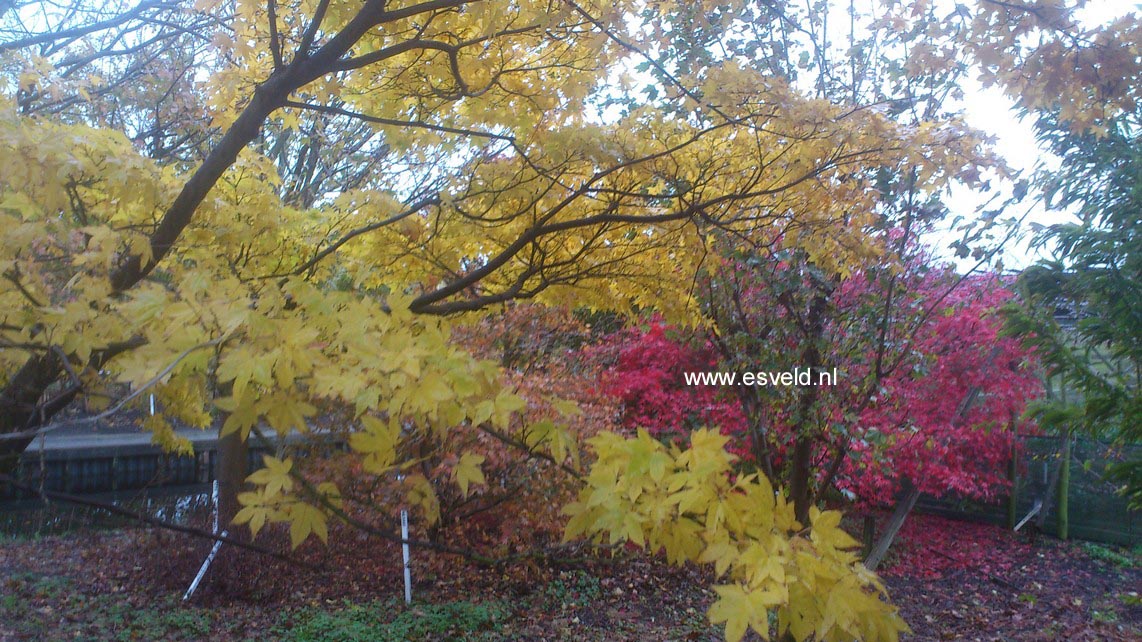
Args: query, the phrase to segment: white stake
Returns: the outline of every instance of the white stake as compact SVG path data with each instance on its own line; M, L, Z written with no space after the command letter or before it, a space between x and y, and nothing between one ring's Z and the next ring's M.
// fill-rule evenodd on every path
M401 532L402 544L403 572L406 604L411 604L412 598L412 590L410 560L409 531L408 510L402 507L401 514ZM404 475L398 472L397 478L398 483L403 481Z
M401 509L401 531L402 539L403 567L405 595L405 600L406 604L411 604L412 598L412 591L410 561L409 531L408 512L406 509Z
M1043 503L1041 499L1036 499L1030 512L1014 527L1013 531L1019 531L1029 520L1040 512Z
M217 534L220 526L219 503L219 483L216 478L212 483L212 533Z
M197 574L183 597L184 602L193 595L223 543L221 540L216 540L209 554L201 566ZM218 480L213 481L212 498L213 510L212 531L215 535L219 535L219 491ZM228 531L222 531L220 536L225 537L228 535Z

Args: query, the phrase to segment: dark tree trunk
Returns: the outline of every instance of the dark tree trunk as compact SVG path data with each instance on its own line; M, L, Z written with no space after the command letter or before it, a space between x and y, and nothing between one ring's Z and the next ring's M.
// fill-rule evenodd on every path
M811 501L810 485L812 448L814 440L808 437L799 437L795 444L793 453L790 486L790 495L794 506L796 519L804 526L808 526Z
M882 561L888 550L906 519L915 505L920 495L920 490L908 482L904 495L898 501L892 515L880 537L876 542L865 561L865 566L870 570L874 571Z
M66 407L82 390L78 381L62 379L69 367L63 361L63 352L53 350L29 357L0 392L0 474L8 474L14 471L20 456L35 437L37 429L46 426L55 415ZM98 370L117 355L142 345L142 340L137 338L111 345L92 352L86 368ZM52 391L54 385L59 389Z
M41 399L52 383L56 381L64 368L55 353L48 352L29 358L11 378L0 394L0 434L8 438L0 440L0 473L12 472L20 455L34 437L34 430L49 418L46 408L41 409ZM19 436L15 433L28 433Z
M875 535L876 527L874 515L870 513L863 516L862 525L862 558L867 559L871 553L875 542Z
M814 501L811 485L813 445L817 442L816 434L819 429L811 419L819 397L819 388L812 382L800 388L801 397L795 414L794 429L797 435L793 451L790 472L790 494L794 507L796 520L804 525L808 525L810 508ZM829 292L822 292L813 298L806 316L804 330L806 341L802 356L803 366L813 373L817 372L821 365L820 341L824 331L824 324Z
M228 526L241 507L238 501L238 494L242 489L248 474L248 457L249 449L247 440L242 439L239 432L235 431L219 438L216 454L217 458L215 471L219 489L219 521L224 529Z

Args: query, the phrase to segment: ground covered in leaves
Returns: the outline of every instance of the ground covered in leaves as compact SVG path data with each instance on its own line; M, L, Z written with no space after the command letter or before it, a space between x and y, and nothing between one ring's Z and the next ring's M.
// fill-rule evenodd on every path
M224 546L201 589L188 604L180 599L210 547L209 541L154 530L126 529L51 537L0 540L0 640L79 639L120 640L577 640L720 640L722 634L704 620L713 578L701 569L673 568L652 559L624 556L610 561L586 560L569 549L567 559L523 562L488 569L416 550L415 601L410 608L402 603L398 547L349 532L335 533L329 549L309 542L293 555L303 566ZM1040 538L1035 542L997 528L929 517L913 517L882 572L893 599L914 631L909 640L1138 640L1142 634L1142 610L1135 592L1142 584L1138 553Z

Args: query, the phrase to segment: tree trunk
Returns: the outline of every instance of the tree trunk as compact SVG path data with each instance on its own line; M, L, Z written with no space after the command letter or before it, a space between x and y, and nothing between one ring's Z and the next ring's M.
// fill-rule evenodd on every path
M814 423L812 414L819 398L819 388L811 383L807 386L800 386L800 401L795 415L794 428L797 434L791 464L790 493L794 506L796 519L803 525L808 526L810 507L815 503L811 487L813 446L818 428ZM813 373L817 373L821 365L820 341L824 331L824 317L829 301L831 290L814 296L806 315L805 328L805 347L802 353L803 366Z
M240 508L237 495L241 491L248 473L248 442L241 438L240 432L236 431L219 438L216 454L215 472L219 488L219 519L224 528L228 526Z
M883 559L901 527L918 500L920 493L918 488L908 482L906 492L897 503L894 511L883 532L865 561L865 566L870 570L875 571Z
M867 559L871 552L874 544L875 536L875 516L870 513L863 516L862 541L862 558Z
M790 496L795 508L795 519L804 526L808 526L810 508L812 504L810 493L811 460L813 440L808 437L802 436L797 439L793 451L790 487Z
M40 411L40 401L45 392L58 377L63 368L55 352L46 352L29 358L14 374L0 393L0 434L12 436L0 441L0 473L8 473L15 469L19 456L35 436L31 431L40 426L47 414ZM19 438L11 433L30 433Z

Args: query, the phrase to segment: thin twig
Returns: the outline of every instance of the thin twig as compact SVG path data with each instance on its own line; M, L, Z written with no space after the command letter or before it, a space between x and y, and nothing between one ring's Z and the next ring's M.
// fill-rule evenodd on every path
M167 521L141 513L110 503L62 492L38 489L20 482L8 475L0 475L0 481L9 484L13 487L33 493L46 500L54 500L103 510L153 526L186 534L197 537L221 542L264 555L295 565L318 571L325 570L320 566L292 558L282 553L229 536L216 534L206 530Z

